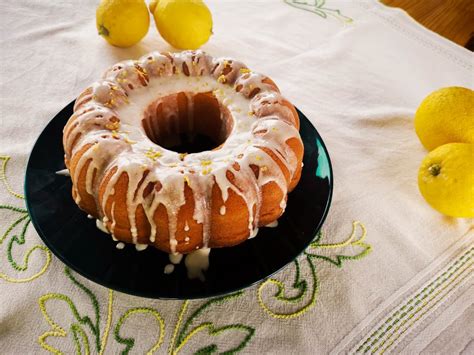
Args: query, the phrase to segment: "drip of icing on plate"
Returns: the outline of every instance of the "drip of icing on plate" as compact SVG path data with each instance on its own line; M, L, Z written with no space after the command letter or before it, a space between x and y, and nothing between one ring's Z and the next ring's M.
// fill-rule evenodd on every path
M185 259L185 263L187 270L187 275L189 279L198 279L202 281L206 281L205 280L204 272L209 268L209 256L211 249L209 248L202 248L190 253L186 255Z
M169 254L169 258L170 264L167 264L164 269L164 273L167 274L171 274L174 270L176 265L180 263L183 257L183 255L179 253L175 253L177 254Z
M100 230L105 233L110 234L110 233L105 226L103 222L98 219L96 221L96 227Z
M55 175L56 173L56 175L65 176L69 177L70 175L69 170L67 169L61 169L63 170L56 171Z
M252 239L256 237L259 231L259 228L255 228L252 232L250 236L249 235L248 239Z
M209 260L210 248L202 248L185 255L185 265L187 269L187 274L189 279L200 279L201 281L205 281L204 271L207 271L209 264ZM184 255L179 253L169 254L170 264L167 264L164 268L164 274L171 274L174 270L176 265L180 263ZM111 234L100 220L96 220L96 227L104 233ZM136 243L135 247L137 251L144 251L148 246L147 244L142 244ZM117 249L124 249L125 245L123 242L119 242L115 245ZM255 228L254 234L258 233L258 228ZM112 235L113 240L116 241L118 240Z
M142 244L139 243L135 244L135 249L138 251L142 251L148 248L148 244Z
M278 225L278 220L275 220L275 221L266 225L265 226L265 227L272 228L276 228Z

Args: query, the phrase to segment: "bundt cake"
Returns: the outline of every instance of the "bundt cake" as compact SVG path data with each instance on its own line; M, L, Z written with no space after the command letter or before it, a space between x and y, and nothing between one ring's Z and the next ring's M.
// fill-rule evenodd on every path
M298 131L299 123L297 112L291 103L283 98L272 80L247 68L243 63L227 58L215 58L201 51L187 51L178 53L153 52L135 61L120 62L107 70L102 78L83 91L76 100L73 114L64 128L63 139L66 166L71 174L73 199L81 209L101 221L108 232L119 241L141 245L151 245L170 254L189 253L197 249L234 246L255 235L258 227L270 224L277 220L285 210L287 195L298 183L302 168L303 145Z

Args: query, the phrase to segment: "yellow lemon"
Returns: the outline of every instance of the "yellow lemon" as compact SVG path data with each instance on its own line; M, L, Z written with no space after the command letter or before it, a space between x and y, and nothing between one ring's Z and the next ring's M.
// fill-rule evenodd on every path
M418 184L421 193L426 200L433 208L446 215L454 217L474 217L474 144L460 143L449 143L441 146L435 149L428 154L423 161L420 167L418 175Z
M212 16L206 4L201 0L157 0L150 3L150 10L152 10L157 28L163 38L172 46L179 49L196 49L206 43L212 33Z
M415 126L416 132L421 142L427 150L431 150L443 144L456 142L461 143L474 143L474 91L467 88L457 87L447 87L436 91L427 96L420 105L415 116Z
M102 0L99 5L96 12L96 23L99 34L107 40L112 45L120 47L128 47L137 43L147 34L149 26L149 15L147 7L143 0Z

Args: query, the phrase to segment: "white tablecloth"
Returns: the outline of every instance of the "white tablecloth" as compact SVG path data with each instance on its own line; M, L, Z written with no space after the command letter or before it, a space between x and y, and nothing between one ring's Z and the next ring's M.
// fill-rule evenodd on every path
M21 0L0 2L0 164L0 337L2 354L40 353L45 350L66 352L115 353L124 350L140 354L150 349L159 353L239 350L244 353L345 353L349 351L424 353L474 353L473 279L474 239L472 221L443 217L427 205L418 192L416 176L419 165L426 153L414 133L413 115L419 102L431 91L450 85L474 87L473 54L418 25L401 11L385 7L374 1L236 1L222 0L208 1L214 18L214 34L203 49L215 56L231 56L272 77L286 96L309 117L325 140L332 158L335 180L334 201L320 237L306 253L270 280L225 298L191 301L161 301L129 296L94 284L67 268L45 248L30 223L21 197L26 160L35 140L48 121L110 65L122 59L135 58L151 50L171 50L152 26L144 41L129 49L113 48L95 33L95 1L57 1Z

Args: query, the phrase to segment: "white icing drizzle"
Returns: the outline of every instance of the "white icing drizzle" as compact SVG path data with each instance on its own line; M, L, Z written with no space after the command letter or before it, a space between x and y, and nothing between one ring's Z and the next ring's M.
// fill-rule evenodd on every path
M278 225L278 220L276 220L266 225L265 226L265 227L272 228L276 228Z
M67 169L61 169L63 170L56 171L56 173L55 174L63 176L70 176L69 170Z
M149 244L143 244L137 243L136 242L135 247L137 251L142 251L146 249L147 249L148 245Z
M185 265L187 269L187 275L189 279L194 279L198 278L202 281L205 281L205 277L203 272L207 270L209 266L209 258L210 248L203 248L192 252L186 255L185 260Z
M175 254L169 254L169 259L172 264L179 264L181 261L183 257L183 254L177 253Z
M175 267L175 265L171 264L167 264L164 268L164 274L170 274L174 271Z
M194 265L199 255L208 257L209 251L212 209L217 207L221 216L226 214L225 203L229 197L229 190L242 198L248 211L248 238L257 234L262 200L261 190L267 183L275 183L282 191L281 210L285 210L289 176L290 182L301 164L286 141L300 136L293 123L292 112L286 105L275 86L265 81L266 77L248 70L244 64L228 58L213 58L201 51L187 51L166 55L155 51L135 61L124 61L113 66L105 73L103 78L84 91L76 100L75 111L64 130L65 160L71 171L76 203L80 205L88 194L96 201L98 216L112 235L116 229L129 228L132 241L140 249L144 244L138 244L137 211L142 208L150 227L149 243L157 245L158 224L155 215L160 205L165 206L168 220L169 249L172 255L177 255L178 242L176 238L179 211L186 202L184 193L185 183L191 188L194 200L193 222L202 225L202 241L186 260ZM219 149L190 154L183 157L179 154L156 145L151 139L156 139L156 127L148 130L149 138L142 125L143 116L154 101L158 105L158 98L184 92L187 99L188 128L192 131L195 124L194 109L194 94L210 92L229 110L234 125L230 134ZM128 183L125 199L127 221L118 220L116 186L124 177ZM169 132L177 123L176 112L162 104L165 131ZM221 190L222 206L210 206L213 184ZM188 270L188 274L201 278L202 272ZM190 225L185 221L184 232L192 232ZM76 185L81 177L85 177L83 186ZM228 179L228 172L234 176L233 182ZM184 244L189 244L190 238L186 235ZM210 162L205 167L202 162Z
M248 239L251 239L256 237L259 231L259 228L255 228L252 232Z
M98 219L96 221L96 227L100 230L105 233L110 234L110 233L102 222Z
M94 217L92 215L88 214L87 213L87 218L90 219L94 219Z
M125 245L123 242L120 242L116 244L116 248L120 250L123 249L124 249Z

